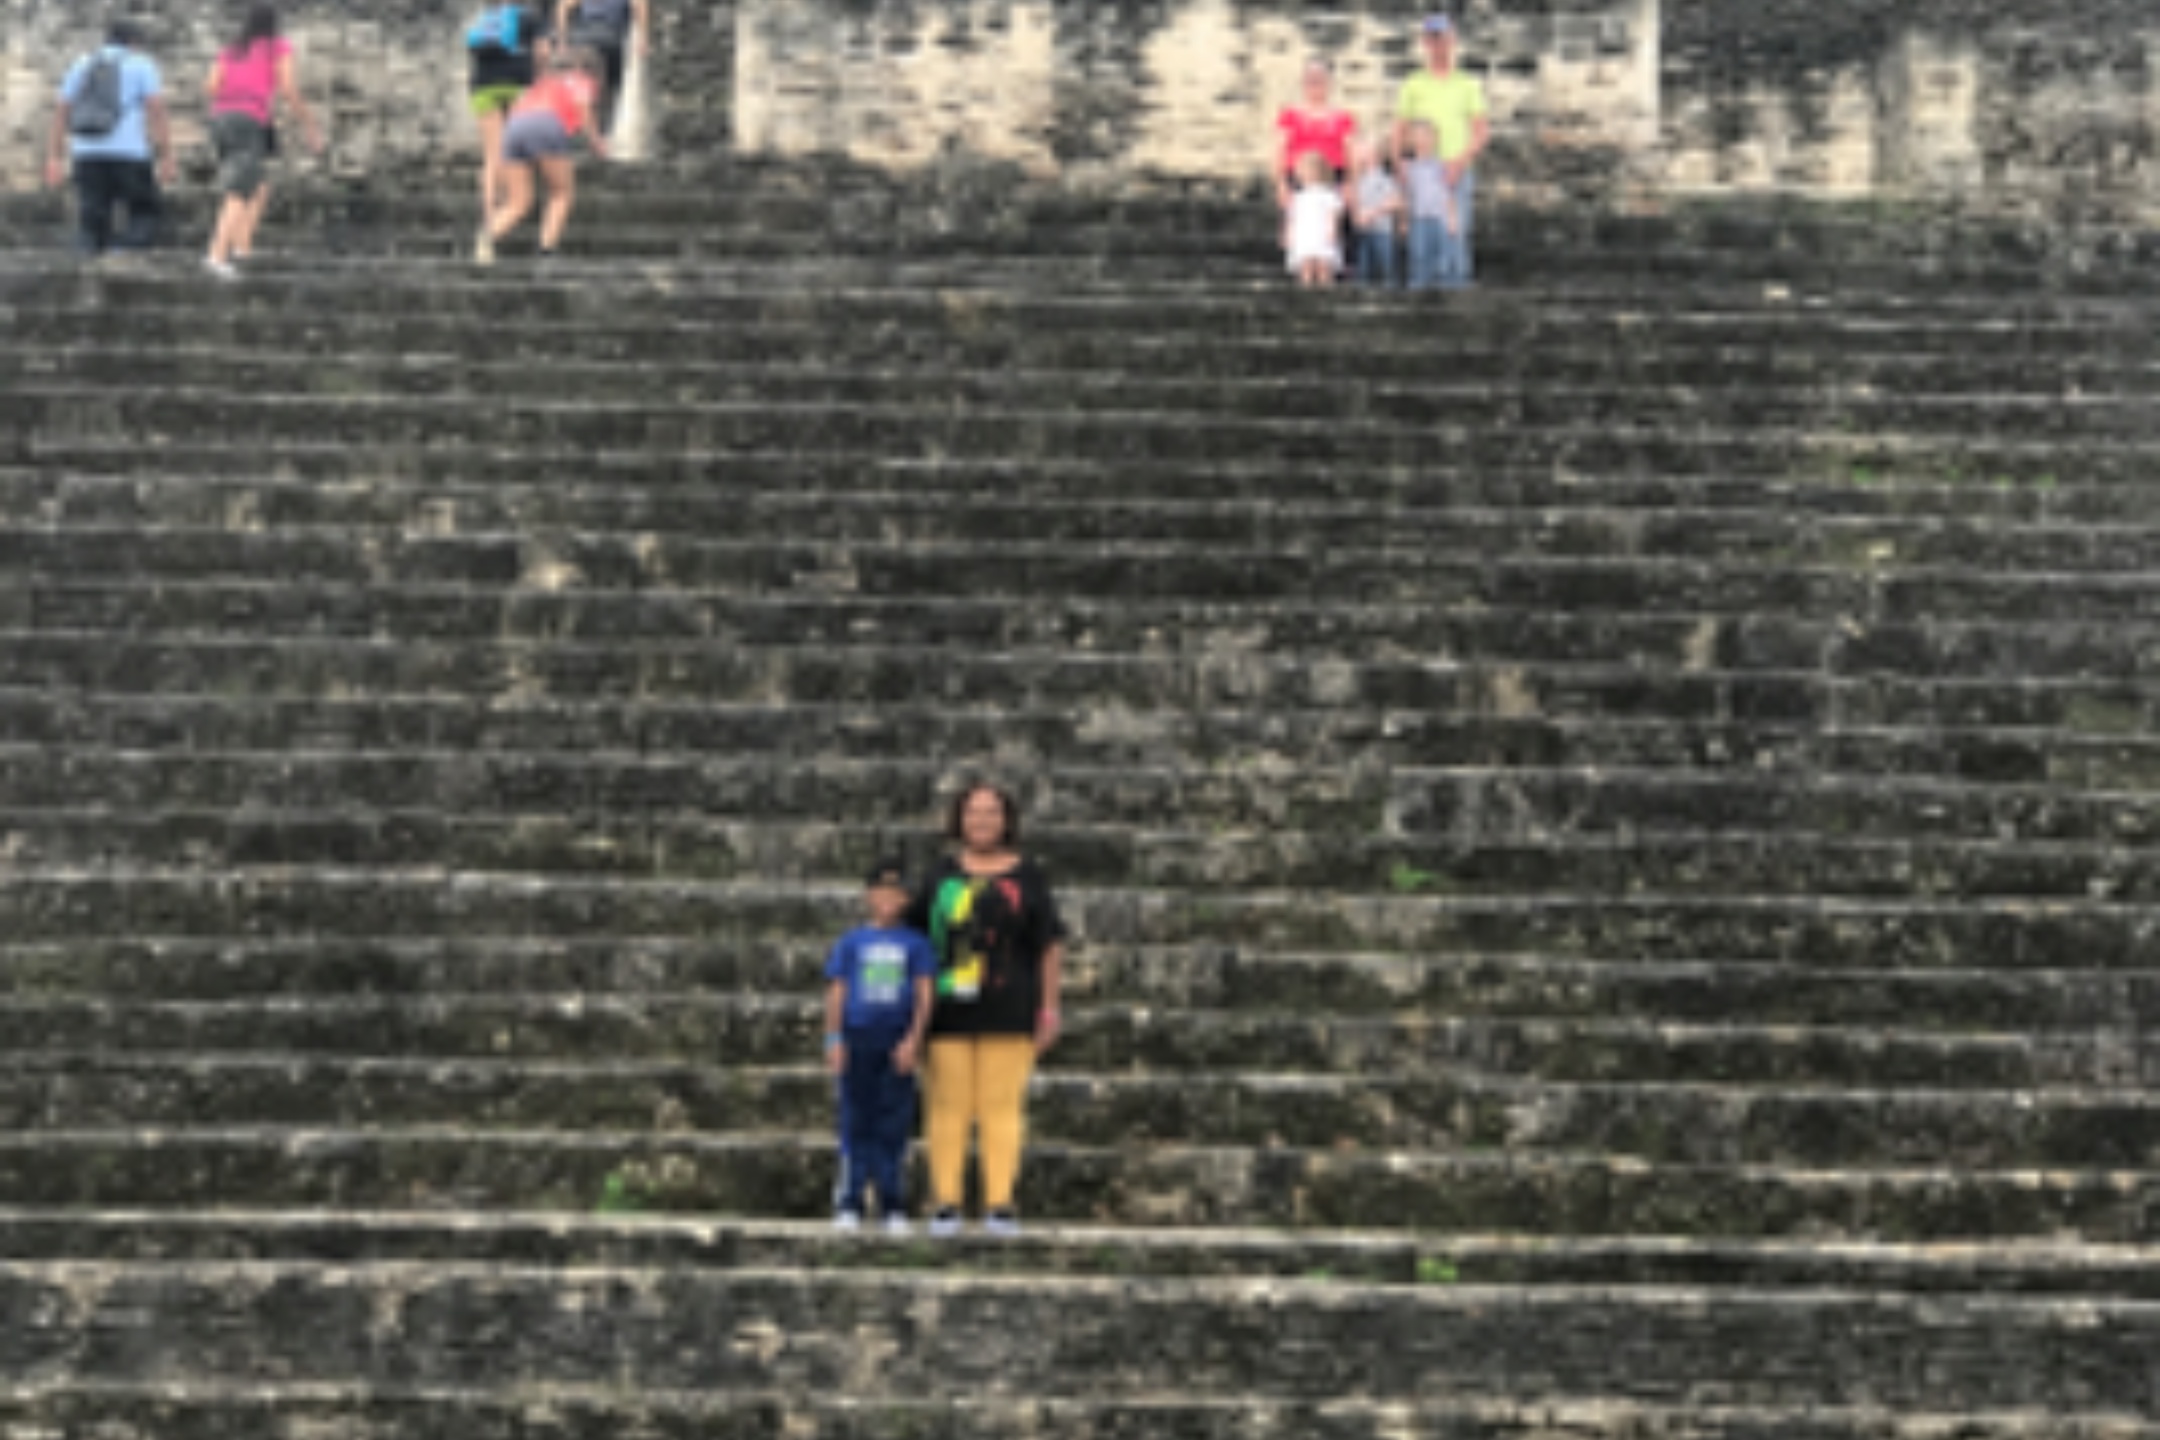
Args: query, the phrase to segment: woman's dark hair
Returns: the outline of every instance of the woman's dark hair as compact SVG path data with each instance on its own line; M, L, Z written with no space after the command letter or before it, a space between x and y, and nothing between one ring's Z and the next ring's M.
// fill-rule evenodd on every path
M280 29L277 7L270 4L254 4L248 11L242 30L228 52L234 55L244 55L260 42L277 39Z
M946 838L958 844L964 840L963 820L968 803L977 795L986 793L995 796L1001 804L1005 826L999 843L1010 846L1019 843L1021 831L1020 811L1012 794L1001 786L985 781L978 781L965 786L955 794L948 808L945 830Z

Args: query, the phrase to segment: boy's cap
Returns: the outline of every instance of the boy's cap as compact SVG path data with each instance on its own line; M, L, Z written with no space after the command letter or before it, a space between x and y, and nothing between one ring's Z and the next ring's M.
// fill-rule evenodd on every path
M1427 37L1450 36L1454 33L1454 26L1448 15L1435 13L1425 18L1421 26L1422 33Z
M871 868L864 881L865 888L895 887L906 889L905 869L897 858L886 858Z

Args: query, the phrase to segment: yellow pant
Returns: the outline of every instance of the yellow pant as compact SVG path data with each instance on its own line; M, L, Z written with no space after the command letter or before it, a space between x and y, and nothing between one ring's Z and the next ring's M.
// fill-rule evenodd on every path
M1035 1060L1034 1040L1029 1036L993 1035L938 1038L929 1043L926 1069L927 1101L926 1132L933 1206L957 1209L962 1199L965 1163L971 1130L978 1131L985 1206L992 1209L1011 1207L1024 1141L1026 1091Z

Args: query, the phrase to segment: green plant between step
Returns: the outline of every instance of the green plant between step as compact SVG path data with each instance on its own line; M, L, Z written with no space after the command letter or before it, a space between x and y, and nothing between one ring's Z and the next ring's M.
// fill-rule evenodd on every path
M1456 1264L1447 1257L1435 1255L1420 1256L1416 1264L1416 1281L1421 1285L1451 1285L1460 1282L1460 1273Z
M593 1212L600 1215L634 1215L644 1212L646 1201L642 1186L635 1177L622 1168L607 1173L603 1180L600 1194Z
M1417 894L1439 888L1441 877L1437 872L1423 869L1406 862L1398 862L1391 870L1388 877L1390 889L1399 894Z

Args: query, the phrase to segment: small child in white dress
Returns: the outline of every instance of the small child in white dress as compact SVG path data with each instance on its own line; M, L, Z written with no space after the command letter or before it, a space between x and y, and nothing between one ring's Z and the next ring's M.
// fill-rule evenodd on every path
M1341 263L1340 237L1344 203L1334 187L1332 172L1318 152L1308 152L1299 159L1297 170L1300 187L1290 203L1287 266L1305 287L1331 287Z

